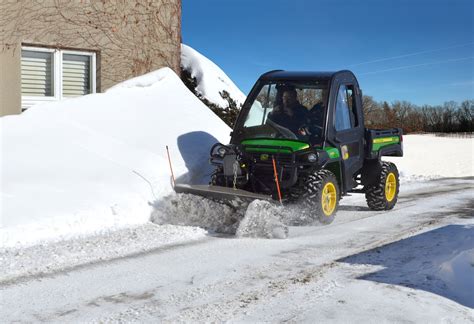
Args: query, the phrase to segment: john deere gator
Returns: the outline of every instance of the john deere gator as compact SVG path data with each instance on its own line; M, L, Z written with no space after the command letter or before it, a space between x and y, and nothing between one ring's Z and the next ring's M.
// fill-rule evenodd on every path
M247 98L235 124L229 144L216 144L211 148L210 161L216 167L209 185L175 185L175 191L179 193L189 193L217 199L230 200L237 198L244 199L259 199L279 201L283 204L297 204L309 211L313 218L325 224L333 222L341 197L350 193L364 193L369 208L375 210L390 210L396 205L399 189L399 174L395 164L380 160L384 156L403 156L402 130L397 128L383 130L365 128L362 104L362 94L357 80L353 73L347 70L335 72L293 72L277 70L263 74L257 81Z

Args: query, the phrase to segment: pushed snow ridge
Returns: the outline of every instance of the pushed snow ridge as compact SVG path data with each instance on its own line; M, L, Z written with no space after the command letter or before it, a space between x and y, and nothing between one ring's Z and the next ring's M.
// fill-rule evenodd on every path
M236 200L231 203L223 203L190 194L177 194L168 196L154 204L154 210L151 217L151 221L160 225L169 224L183 226L194 226L203 228L211 232L233 235L237 237L276 239L286 239L289 234L289 226L300 226L305 225L320 226L319 222L311 217L311 213L302 209L302 206L296 204L285 206L281 206L267 201L255 200L249 203Z
M283 217L282 208L274 205L269 202L256 200L249 204L244 202L235 201L230 204L221 203L198 196L186 194L177 194L161 201L155 204L155 209L151 217L151 221L160 225L168 224L186 226L195 226L203 228L211 232L227 234L234 234L238 237L265 238L277 238L282 239L288 237L288 227L282 221Z
M234 234L238 225L238 221L243 215L238 213L244 208L234 208L229 205L223 204L194 195L184 194L176 194L165 198L154 205L155 209L152 213L151 217L151 221L160 225L168 224L184 226L194 226L201 227L212 232L228 234Z
M288 227L282 221L283 217L282 208L274 205L266 201L255 200L248 205L245 215L238 227L236 233L237 237L268 238L284 239L288 237Z

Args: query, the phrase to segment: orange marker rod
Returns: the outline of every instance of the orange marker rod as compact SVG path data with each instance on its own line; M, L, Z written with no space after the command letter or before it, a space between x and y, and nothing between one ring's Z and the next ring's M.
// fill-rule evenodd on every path
M175 185L175 179L172 167L169 151L168 146L166 146L167 154L170 168L173 184L173 188Z
M282 201L282 200L280 188L278 177L277 171L276 164L274 157L272 157L273 167L274 171L274 175L277 188L278 196L281 205Z

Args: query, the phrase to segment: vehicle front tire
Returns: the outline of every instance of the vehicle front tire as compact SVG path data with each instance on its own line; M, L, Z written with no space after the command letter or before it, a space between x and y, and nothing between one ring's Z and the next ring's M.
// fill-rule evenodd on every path
M338 208L340 195L339 188L335 175L330 171L322 169L311 174L306 178L304 183L303 204L305 211L310 213L311 218L316 219L323 224L329 224L333 222Z
M381 162L380 173L377 182L366 187L365 195L368 207L373 210L389 210L393 209L397 201L399 192L399 174L396 165L390 162Z

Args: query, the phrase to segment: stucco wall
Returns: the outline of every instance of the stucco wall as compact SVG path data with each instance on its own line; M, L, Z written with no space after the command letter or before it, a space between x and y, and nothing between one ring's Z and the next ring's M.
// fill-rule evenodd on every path
M13 114L17 114L21 112L21 75L18 70L20 67L21 51L8 50L6 51L0 52L0 116Z
M21 69L20 62L21 44L93 51L97 52L97 91L102 91L123 80L166 66L172 67L179 74L181 33L181 0L128 1L122 0L110 0L106 1L92 0L22 0L18 1L0 0L0 62L2 71L0 75L1 115L20 112L20 105L18 101L18 94L21 89Z

